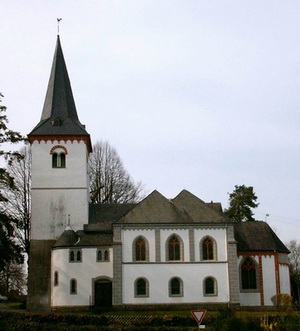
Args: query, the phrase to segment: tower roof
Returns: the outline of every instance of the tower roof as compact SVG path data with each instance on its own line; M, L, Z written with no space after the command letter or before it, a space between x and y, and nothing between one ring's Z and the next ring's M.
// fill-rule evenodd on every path
M36 126L29 135L29 140L33 141L36 136L85 136L84 138L87 142L90 149L90 139L89 135L85 129L85 126L80 123L77 113L67 69L62 50L59 36L57 36L57 41L52 66L51 72L40 122Z

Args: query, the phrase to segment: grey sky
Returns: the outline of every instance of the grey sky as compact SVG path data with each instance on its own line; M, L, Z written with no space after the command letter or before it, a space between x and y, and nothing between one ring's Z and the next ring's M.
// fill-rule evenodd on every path
M300 111L300 0L248 0L242 1L217 0L154 0L40 1L1 1L1 17L0 90L5 96L3 103L7 106L11 128L28 134L40 118L50 71L57 33L56 18L61 17L60 34L80 121L85 124L93 140L108 140L118 151L127 169L135 180L144 182L147 194L156 189L169 198L175 197L182 189L187 189L205 201L220 201L225 208L229 202L227 192L231 192L236 184L253 186L260 203L255 217L264 220L269 213L268 221L284 241L299 239L300 221L299 211L300 199L300 133L299 129Z

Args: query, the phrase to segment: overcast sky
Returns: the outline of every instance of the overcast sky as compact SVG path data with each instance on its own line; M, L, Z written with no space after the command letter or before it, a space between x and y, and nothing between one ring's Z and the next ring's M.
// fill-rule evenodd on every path
M80 120L85 125L93 140L107 140L116 148L126 168L135 180L144 182L146 194L156 189L170 199L185 188L205 201L220 201L225 209L228 205L228 194L237 185L253 186L260 203L256 213L256 219L267 220L284 242L300 238L300 129L300 0L112 0L60 0L42 1L0 0L1 15L0 90L4 95L3 104L7 105L11 128L28 134L39 121L47 87L57 35L57 18L61 18L60 36Z

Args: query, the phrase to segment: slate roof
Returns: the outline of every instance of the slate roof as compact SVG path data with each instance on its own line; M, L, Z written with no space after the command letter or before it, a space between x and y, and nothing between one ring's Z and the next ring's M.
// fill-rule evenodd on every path
M85 129L85 126L80 123L77 113L72 91L67 69L62 50L59 36L57 36L57 41L52 67L42 114L40 122L36 126L29 135L28 137L38 135L38 136L45 135L74 135L87 136L90 140L89 135Z
M167 199L161 194L155 190L126 214L119 219L117 223L131 223L172 224L209 223L223 223L228 221L222 213L218 212L219 206L214 204L212 205L207 204L197 197L186 190L184 190L175 198L171 200Z
M89 211L89 223L84 226L84 231L89 232L97 231L98 232L107 233L112 232L112 224L134 207L137 205L128 203L120 204L114 203L116 204L90 204Z
M69 225L58 239L55 244L54 247L59 247L72 246L78 242L79 238L78 236L70 226Z
M113 234L111 233L96 233L98 232L91 233L87 233L83 231L77 231L77 236L78 234L80 238L79 243L75 245L79 247L100 246L111 246L113 242Z
M220 212L217 211L220 207L220 204L210 203L208 204L203 201L191 193L186 190L182 190L172 201L175 206L184 211L188 214L193 222L202 223L222 223L230 221Z
M235 224L235 238L237 242L237 251L276 251L280 252L289 253L289 251L271 228L266 222L258 221L248 221Z
M86 247L109 246L113 244L113 224L150 224L191 224L195 223L200 224L222 224L232 223L222 213L221 205L217 203L206 203L194 195L184 189L174 199L170 200L166 198L157 191L154 191L138 204L91 204L89 224L84 226L84 231L80 231L74 232L71 227L67 227L53 247ZM237 242L237 249L239 252L248 251L274 251L288 253L290 252L266 222L258 221L234 223L234 228L235 238Z
M183 210L179 208L171 201L155 190L139 203L124 216L119 219L116 223L137 223L141 224L145 223L150 224L162 223L167 224L189 223L192 221L189 215Z

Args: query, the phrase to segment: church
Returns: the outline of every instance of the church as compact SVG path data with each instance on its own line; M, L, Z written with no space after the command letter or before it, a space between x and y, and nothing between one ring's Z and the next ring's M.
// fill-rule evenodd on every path
M171 199L155 191L136 204L91 204L89 197L89 178L88 159L92 149L91 137L79 120L60 41L58 35L50 77L40 121L27 136L32 148L32 203L31 242L29 260L28 293L27 308L33 310L51 310L64 308L77 309L86 309L94 307L104 307L114 309L133 309L189 307L206 307L222 305L263 307L272 306L271 298L275 295L290 293L288 250L266 222L261 221L234 223L223 214L221 204L213 202L206 203L185 189Z

